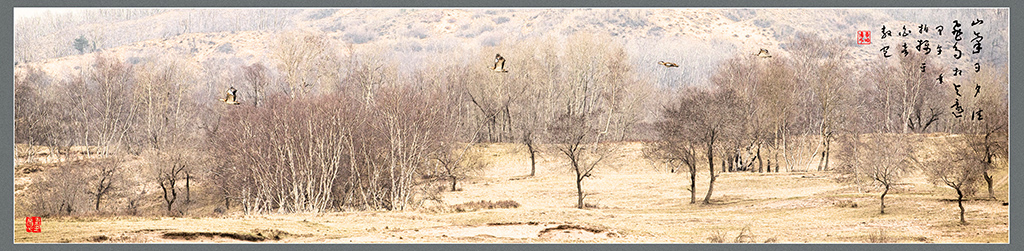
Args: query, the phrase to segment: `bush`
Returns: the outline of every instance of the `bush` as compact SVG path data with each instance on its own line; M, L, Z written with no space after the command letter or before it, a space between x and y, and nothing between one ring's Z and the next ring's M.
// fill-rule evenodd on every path
M503 200L494 202L483 200L480 201L470 202L454 205L453 207L456 212L467 212L476 211L482 209L511 208L517 208L521 205L515 201L509 200Z
M85 35L81 35L81 36L75 39L73 45L75 49L79 51L80 54L84 54L86 48L87 49L88 48L90 43L89 43L88 39L83 36Z
M492 19L496 24L501 24L510 21L510 18L504 16L500 16Z
M709 243L725 243L725 232L719 230L715 230L708 239Z
M364 28L362 29L355 29L348 32L343 36L345 40L355 44L361 44L369 42L376 38L376 34Z
M233 48L232 43L226 43L216 48L217 51L223 53L230 54L234 52Z
M413 26L408 27L408 29L404 34L408 37L422 39L429 37L429 31L427 27L418 24Z
M477 38L480 43L481 46L490 47L499 45L503 39L502 35L498 33L494 32L488 32L486 33L481 35Z
M308 20L317 20L329 17L334 14L337 10L338 9L323 9L315 11L307 16Z

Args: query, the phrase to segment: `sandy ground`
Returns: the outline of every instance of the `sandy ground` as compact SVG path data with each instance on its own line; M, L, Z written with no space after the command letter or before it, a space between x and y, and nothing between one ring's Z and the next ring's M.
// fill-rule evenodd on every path
M509 209L486 209L468 212L440 212L424 209L401 212L346 212L319 214L278 214L247 216L235 213L219 217L170 218L164 217L43 218L42 233L26 233L23 218L15 220L15 242L245 242L232 235L258 236L260 242L373 243L407 242L424 243L474 242L503 243L597 242L606 243L704 243L720 240L727 242L828 243L859 243L877 241L908 243L1008 243L1007 182L997 183L997 200L971 200L965 202L968 225L959 224L954 190L932 185L920 172L909 176L887 198L886 214L879 214L878 189L868 186L861 187L835 182L827 172L719 173L710 205L700 204L707 190L706 169L698 175L697 204L689 204L688 174L660 170L639 156L639 144L629 144L618 149L620 156L609 161L584 183L587 203L596 204L597 208L577 210L573 177L552 151L542 154L537 176L529 177L528 159L520 148L510 145L484 146L481 151L492 156L492 165L475 177L461 182L459 191L444 193L442 206L482 200L514 200L522 206ZM167 233L194 233L190 239L171 237Z

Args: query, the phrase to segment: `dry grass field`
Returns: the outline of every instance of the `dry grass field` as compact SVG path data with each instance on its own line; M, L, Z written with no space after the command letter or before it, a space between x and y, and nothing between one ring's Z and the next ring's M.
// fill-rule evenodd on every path
M578 242L621 243L698 243L721 242L774 243L854 243L877 242L915 243L1008 243L1007 178L1005 168L995 175L997 200L975 199L965 202L967 225L959 224L954 190L932 184L920 171L911 175L887 196L887 214L879 214L879 190L836 182L829 172L721 173L716 183L711 205L689 204L688 173L672 173L653 165L641 155L642 143L623 143L615 150L616 156L599 168L595 175L584 182L587 203L596 205L595 209L575 209L576 197L572 175L553 149L544 151L539 159L537 176L529 177L528 158L521 146L509 144L480 145L478 149L491 164L484 170L459 184L461 191L444 192L442 203L429 201L416 210L397 212L345 212L318 214L276 214L247 216L237 213L214 217L95 217L43 218L41 233L26 233L23 218L15 219L15 243L112 243L195 242L376 243L408 242L421 243L455 242L518 243ZM512 200L520 207L471 210L453 210L453 205L481 201ZM701 199L707 188L707 175L704 169L698 176L698 195ZM922 137L918 143L928 142L932 137Z

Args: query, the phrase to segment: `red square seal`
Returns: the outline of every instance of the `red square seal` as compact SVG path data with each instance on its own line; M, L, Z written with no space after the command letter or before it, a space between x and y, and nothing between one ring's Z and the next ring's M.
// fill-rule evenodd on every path
M26 217L26 230L27 232L36 233L40 233L41 231L41 218L39 217Z
M859 30L858 33L857 44L862 45L869 45L871 44L870 31L866 30Z

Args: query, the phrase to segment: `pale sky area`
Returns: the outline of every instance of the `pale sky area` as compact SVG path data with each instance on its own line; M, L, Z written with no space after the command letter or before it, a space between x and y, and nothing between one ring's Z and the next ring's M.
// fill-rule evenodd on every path
M56 13L66 13L78 9L86 9L84 8L14 8L14 12L13 15L16 20L23 17L34 16L41 14L47 11L50 11Z

